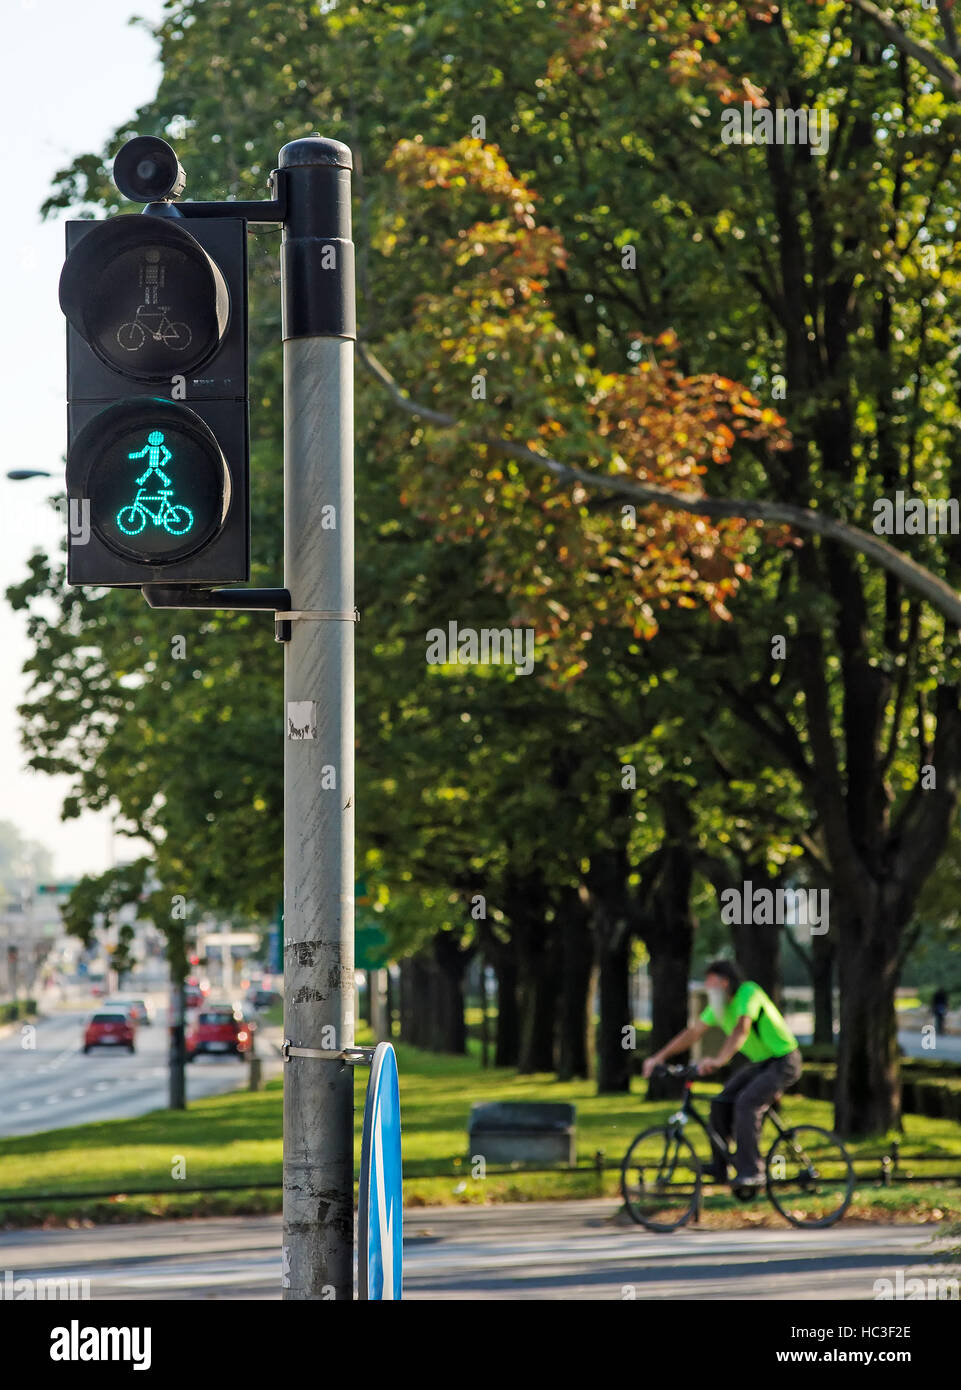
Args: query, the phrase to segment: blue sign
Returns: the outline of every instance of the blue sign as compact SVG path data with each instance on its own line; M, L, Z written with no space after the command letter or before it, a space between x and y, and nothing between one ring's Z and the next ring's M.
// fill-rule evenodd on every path
M358 1282L360 1300L400 1300L402 1296L402 1177L401 1132L398 1073L394 1050L388 1042L381 1042L376 1048L367 1090L362 1143L359 1198Z
M267 964L269 973L279 975L283 973L283 958L281 938L281 930L279 925L274 924L269 928L268 936Z

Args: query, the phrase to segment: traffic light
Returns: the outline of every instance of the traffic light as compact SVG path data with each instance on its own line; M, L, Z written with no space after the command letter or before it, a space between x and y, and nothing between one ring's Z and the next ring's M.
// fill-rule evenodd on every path
M68 583L114 586L171 583L207 586L249 578L246 223L241 217L186 218L172 201L153 201L142 214L66 223L67 256L60 282L60 302L67 321L68 459ZM131 197L166 199L183 188L183 174L173 150L162 141L145 137L129 142L117 156L113 172L119 187Z

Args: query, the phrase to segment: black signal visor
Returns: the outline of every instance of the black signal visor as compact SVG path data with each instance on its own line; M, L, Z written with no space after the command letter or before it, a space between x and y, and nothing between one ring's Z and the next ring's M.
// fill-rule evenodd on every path
M228 287L217 264L178 219L126 214L95 225L78 243L65 263L60 282L60 305L67 319L105 365L131 379L144 382L167 382L174 376L195 371L217 351L227 330L230 312Z

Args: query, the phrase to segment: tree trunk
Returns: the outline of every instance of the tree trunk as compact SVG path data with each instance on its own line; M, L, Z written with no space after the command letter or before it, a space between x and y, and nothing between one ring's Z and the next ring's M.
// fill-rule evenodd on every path
M482 1069L488 1069L490 1062L490 1056L488 980L487 974L488 966L486 954L480 959L478 980L481 1014L480 1036Z
M464 975L470 953L462 949L452 932L440 932L435 936L433 944L434 1010L435 1027L434 1050L459 1055L466 1054L466 1029L464 1007Z
M518 1006L517 968L512 949L508 947L498 950L494 964L497 985L495 1047L494 1065L498 1067L517 1067L519 1053L520 1025Z
M813 1041L815 1045L834 1046L833 988L834 984L834 963L835 947L827 933L812 938L811 952L814 1022Z
M187 1106L185 1077L186 1045L185 1041L186 993L185 980L182 978L172 984L171 993L172 1013L169 1042L169 1082L168 1107L173 1110L186 1110Z
M526 923L519 931L515 925L514 939L519 949L518 970L518 994L520 1017L520 1035L518 1057L518 1071L523 1074L554 1071L554 1039L558 986L556 952L548 934L549 928L541 921Z
M418 954L404 959L401 963L401 1039L413 1046L430 1049L431 1043L432 1006L430 973L422 956Z
M638 928L648 950L652 1017L651 1052L656 1052L688 1025L689 1003L688 989L694 941L695 921L690 902L694 868L692 846L694 840L688 790L669 783L661 792L661 801L665 822L663 850L652 860L653 882L645 896L649 906ZM653 1100L675 1098L682 1093L682 1085L671 1077L651 1077L647 1084L647 1098ZM676 1054L670 1058L671 1065L686 1061L686 1054Z
M629 968L631 936L625 923L595 923L595 945L599 984L599 1022L597 1034L597 1086L599 1094L623 1093L630 1090L634 1052L627 1044L631 1025L629 990Z
M751 980L759 985L780 1008L782 986L780 961L781 931L779 925L760 926L750 923L736 923L731 925L732 939L736 960L746 980ZM768 879L764 873L755 868L746 870L745 877L757 887L768 888L775 892L780 885L776 881Z
M396 990L393 970L388 967L386 979L386 1040L391 1040L394 1036L394 1023L396 1008Z
M411 976L411 963L410 958L404 958L399 963L398 1018L398 1038L405 1043L412 1043L413 1021L413 988Z
M171 1110L187 1110L185 1067L186 1061L186 979L188 971L186 930L182 921L165 928L167 933L166 954L169 965L171 988L171 1014L169 1036L169 1052L168 1103Z
M678 931L658 934L658 941L663 943L650 957L649 965L652 1011L652 1028L650 1052L654 1052L687 1027L689 1011L689 982L693 932ZM671 1077L653 1076L648 1080L646 1096L648 1100L675 1098L682 1094L682 1086ZM682 1064L689 1059L689 1052L674 1054L669 1060L671 1065Z
M566 1081L576 1078L587 1078L589 1074L588 1043L588 1010L593 958L592 944L585 906L574 892L562 899L560 911L560 941L561 965L559 1026L557 1046L558 1062L558 1080Z
M858 923L850 916L839 935L838 954L841 1010L834 1128L844 1137L861 1137L901 1128L899 1068L894 1000L898 974L898 932L865 925L858 932Z

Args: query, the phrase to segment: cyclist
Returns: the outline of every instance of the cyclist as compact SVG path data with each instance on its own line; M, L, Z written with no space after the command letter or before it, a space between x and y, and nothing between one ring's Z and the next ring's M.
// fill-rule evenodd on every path
M738 967L732 961L717 959L708 966L705 977L709 1003L695 1024L682 1031L644 1063L643 1075L648 1078L655 1067L677 1052L686 1051L711 1026L720 1026L728 1036L716 1056L700 1059L697 1072L704 1077L723 1066L740 1050L750 1063L738 1070L711 1104L711 1124L721 1138L729 1142L733 1125L736 1142L736 1176L731 1185L739 1188L761 1186L765 1182L758 1146L764 1114L777 1095L799 1079L802 1068L798 1044L772 1000L756 982L744 980ZM726 1156L714 1148L714 1176L717 1181L726 1180Z

